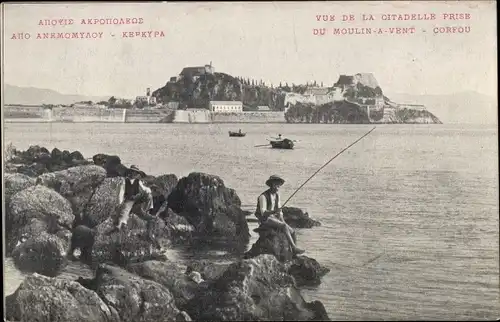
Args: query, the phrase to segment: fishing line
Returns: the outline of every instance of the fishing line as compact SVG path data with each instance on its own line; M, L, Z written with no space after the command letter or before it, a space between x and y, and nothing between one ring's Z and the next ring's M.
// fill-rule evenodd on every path
M344 267L354 269L358 268L362 268L375 261L384 255L386 253L381 253L373 258L359 265L351 266L352 265L347 265L336 263L331 263L335 265Z
M309 181L320 171L336 158L341 154L352 146L371 133L376 127L373 127L373 128L361 137L342 150L338 153L321 167L312 175L300 186L294 192L282 205L281 208L283 208L292 197Z

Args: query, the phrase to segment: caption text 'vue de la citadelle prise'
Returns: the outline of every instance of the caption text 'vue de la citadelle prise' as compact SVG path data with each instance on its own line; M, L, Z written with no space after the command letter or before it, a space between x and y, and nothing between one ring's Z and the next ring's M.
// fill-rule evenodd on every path
M331 35L335 36L354 35L413 35L421 33L440 34L466 34L471 32L470 22L473 16L470 13L460 12L458 13L412 13L396 14L392 13L376 14L342 14L320 13L315 15L314 19L319 27L311 29L314 36L324 36ZM337 23L333 27L329 23Z

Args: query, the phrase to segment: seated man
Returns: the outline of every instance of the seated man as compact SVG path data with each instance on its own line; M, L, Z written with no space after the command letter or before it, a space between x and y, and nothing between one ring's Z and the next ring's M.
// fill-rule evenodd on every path
M296 246L296 242L294 236L294 230L284 221L278 190L285 181L278 176L273 175L265 182L270 188L264 192L259 196L255 215L259 220L260 224L266 226L282 230L285 234L294 252L298 254L304 253L304 251Z
M156 218L154 212L154 202L152 190L143 183L142 178L146 175L134 166L131 166L123 183L120 189L119 198L119 205L114 218L115 220L115 228L110 232L121 231L125 225L126 227L131 211L140 218L146 221L147 227L148 238L154 241L153 229L154 219Z

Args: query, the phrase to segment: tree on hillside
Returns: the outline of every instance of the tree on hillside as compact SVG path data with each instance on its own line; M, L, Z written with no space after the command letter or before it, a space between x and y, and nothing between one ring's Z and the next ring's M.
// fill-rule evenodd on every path
M113 96L109 98L108 101L109 106L114 106L115 102L116 104L117 99Z
M94 103L91 101L81 101L76 103L79 104L91 105Z

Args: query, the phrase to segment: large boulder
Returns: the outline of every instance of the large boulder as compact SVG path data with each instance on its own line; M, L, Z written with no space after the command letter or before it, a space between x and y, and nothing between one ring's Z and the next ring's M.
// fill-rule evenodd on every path
M31 146L25 151L14 151L14 155L10 158L9 163L19 165L17 168L17 172L33 177L50 172L63 170L75 166L89 164L89 162L85 160L82 154L78 151L70 152L66 150L62 152L56 148L50 153L46 148L35 145L36 146Z
M58 227L72 228L74 217L70 203L56 191L41 185L35 185L27 188L17 193L11 197L9 211L10 217L5 219L14 227L21 226L29 222L29 219L34 218L42 219L49 223L54 224L54 229Z
M66 256L69 244L66 237L49 234L43 231L38 235L36 235L26 241L15 247L12 255L15 264L18 269L23 272L34 272L52 277L56 276L66 267L67 263Z
M270 254L275 256L279 261L284 262L292 260L295 256L291 246L284 232L271 228L265 226L261 226L253 230L259 234L258 240L254 243L249 251L245 253L245 258L250 258L258 256L262 254Z
M245 216L241 208L241 202L234 190L225 187L223 180L217 176L201 173L192 173L187 177L180 179L176 187L168 196L168 206L175 212L180 215L185 217L195 228L197 233L201 238L214 241L221 242L227 245L232 244L236 247L247 244L250 236Z
M166 175L161 175L155 178L154 183L159 186L164 197L167 198L168 196L174 189L178 183L179 180L175 174L164 174Z
M265 254L269 254L275 256L280 262L284 263L288 273L295 278L297 286L315 286L321 284L321 278L331 270L321 265L314 259L304 256L298 256L293 252L290 244L284 233L275 229L261 226L253 231L259 232L259 238L252 246L250 250L244 254L244 258L253 258Z
M321 265L321 264L314 259L306 256L296 256L298 257L284 265L287 267L287 272L295 278L296 283L298 287L305 286L318 286L321 282L321 278L325 275L330 272L330 269Z
M51 278L36 274L27 277L13 294L6 297L6 314L7 318L13 321L34 322L120 322L119 317L115 309L110 309L96 293L83 287L83 286L76 282L58 278Z
M6 214L6 226L10 228L6 233L8 244L8 252L12 250L22 238L25 241L36 236L42 231L65 238L65 242L69 242L68 234L70 231L74 221L74 216L69 201L53 190L40 185L36 185L27 188L13 195L10 201L9 208Z
M94 164L103 167L106 171L108 177L122 177L126 175L128 170L121 162L121 160L118 156L114 155L101 154L97 154L93 156L93 160Z
M50 152L46 148L38 146L39 145L30 146L26 151L15 151L15 155L12 157L11 162L16 163L31 164L40 161L44 164L44 160L50 159Z
M27 188L35 185L37 181L33 178L19 173L10 173L6 174L4 179L5 181L4 199L6 208L8 208L8 205L12 196L18 192Z
M10 203L12 196L21 191L36 184L36 180L33 178L23 174L17 173L7 173L4 178L5 186L4 195L5 209L7 213L9 211ZM11 229L10 222L6 222L6 227L5 231L9 231ZM10 215L6 215L6 217L10 217Z
M175 213L170 209L168 209L159 215L160 218L162 218L165 224L165 228L164 235L169 239L171 243L176 244L182 244L189 243L192 239L195 230L194 226L189 223L185 217L180 216Z
M102 264L97 268L95 282L95 290L108 306L116 310L120 316L122 322L151 322L174 321L180 319L184 319L181 311L176 307L174 298L169 290L165 287L157 282L142 278L127 271L113 266Z
M49 229L49 225L45 220L36 218L31 218L26 225L18 227L14 230L9 229L5 231L7 232L6 236L6 248L8 256L11 255L12 251L18 246L29 239L41 235L42 233L46 233Z
M43 185L53 189L69 200L72 206L73 212L77 218L80 218L81 214L86 206L98 185L106 178L106 171L102 167L94 165L72 167L66 170L58 171L45 174L38 177L37 181Z
M147 262L135 263L127 266L127 270L146 279L154 281L166 287L172 294L175 300L176 306L181 309L185 309L188 302L193 299L197 289L198 289L198 284L188 278L184 273L185 271L183 267L175 263L162 261L145 261Z
M307 303L296 288L294 279L286 272L284 265L271 255L262 255L252 259L242 260L231 265L218 280L208 283L206 287L200 287L196 297L190 301L188 314L195 320L228 321L244 320L249 321L266 321L329 320L324 306L319 302Z
M68 150L61 151L55 147L51 152L51 159L49 164L47 164L48 169L52 172L57 171L61 171L70 168L74 166L83 165L88 165L91 163L85 159L82 154L78 151L69 152Z
M123 232L111 232L113 228L113 223L119 204L119 197L120 187L123 182L123 178L118 177L106 178L96 189L85 209L83 213L81 224L96 230L95 242L92 249L92 261L96 263L109 262L120 266L124 266L131 262L152 259L165 259L163 252L158 246L168 244L169 232L170 230L166 228L166 224L159 218L154 219L151 223L154 235L154 240L151 240L147 234L147 223L134 214L140 210L141 204L134 205L130 214L127 226Z
M232 263L233 262L226 262L216 261L216 262L208 260L193 260L189 262L189 266L195 271L199 272L202 278L209 281L214 281L220 278Z
M288 225L294 228L310 228L318 226L322 226L320 222L311 218L308 213L299 208L293 207L283 207L283 216Z
M123 182L123 178L116 177L114 178L107 178L97 187L83 211L82 220L83 224L91 228L95 227L103 222L116 212L119 205L119 197L120 187Z
M36 162L34 163L22 165L21 166L17 168L17 172L31 177L36 177L45 173L48 173L49 171L45 165L41 163Z
M53 167L55 166L58 167L67 168L68 165L75 164L88 163L84 157L81 152L77 151L70 152L67 150L62 151L55 147L51 152L52 165L53 165L52 171L59 171Z
M149 260L167 260L163 250L160 246L168 244L164 237L163 232L165 229L165 225L161 219L157 218L152 223L153 226L154 240L151 240L147 232L147 224L131 212L127 227L120 231L112 231L114 226L112 218L108 218L107 220L95 227L96 233L95 241L91 252L92 264L103 263L111 263L123 267L131 263Z

